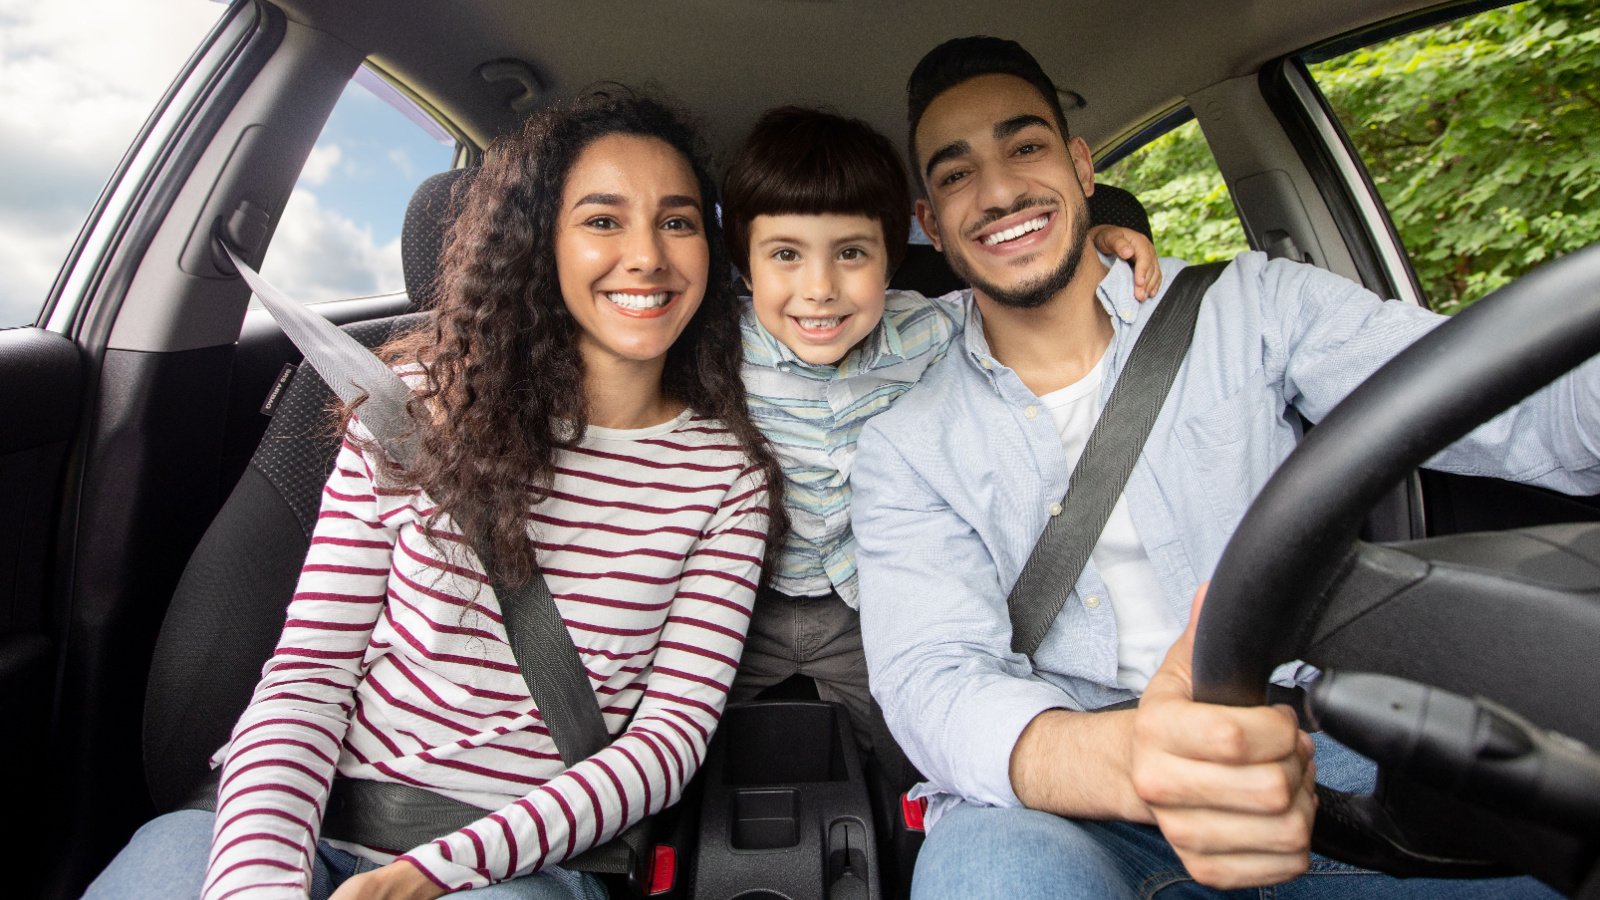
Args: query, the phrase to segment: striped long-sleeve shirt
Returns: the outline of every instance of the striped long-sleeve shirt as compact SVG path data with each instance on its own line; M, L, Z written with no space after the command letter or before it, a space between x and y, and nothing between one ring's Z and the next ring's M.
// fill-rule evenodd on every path
M417 848L392 848L451 892L505 880L571 857L674 801L703 757L740 657L763 550L768 514L764 482L723 425L687 413L658 427L624 431L590 427L581 445L560 454L551 494L528 511L537 560L580 654L615 740L601 752L565 770L509 648L494 590L446 517L428 530L431 502L423 492L386 487L375 477L375 462L347 438L339 454L281 640L223 755L223 771L205 897L305 896L311 855L333 775L418 785L495 812L462 829ZM386 861L382 848L351 848Z
M784 505L791 525L775 563L771 586L784 594L810 596L836 592L851 608L857 605L856 545L849 518L851 495L850 477L857 439L867 421L882 412L919 380L928 366L942 357L964 326L966 311L957 294L934 300L910 291L889 291L881 322L836 365L808 365L764 328L748 305L742 320L743 372L752 417L777 452L785 477Z

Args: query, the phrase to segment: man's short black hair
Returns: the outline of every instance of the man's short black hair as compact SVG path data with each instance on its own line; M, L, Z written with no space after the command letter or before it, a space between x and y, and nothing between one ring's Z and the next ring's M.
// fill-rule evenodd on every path
M1068 127L1055 84L1029 52L1015 41L979 35L952 39L930 50L916 66L907 83L908 139L907 144L911 168L917 175L917 184L922 185L916 146L916 130L928 106L939 96L950 89L976 77L992 74L1012 75L1028 82L1039 92L1053 113L1063 140L1069 136Z
M749 234L751 222L759 215L812 214L862 215L880 222L887 256L887 274L892 275L905 256L913 204L908 179L892 142L863 121L815 109L787 106L769 110L757 121L726 174L722 196L723 233L732 260L745 277L749 277Z

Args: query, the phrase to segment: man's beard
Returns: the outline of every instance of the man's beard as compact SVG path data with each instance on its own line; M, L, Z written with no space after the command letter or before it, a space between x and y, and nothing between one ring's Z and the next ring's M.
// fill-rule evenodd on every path
M1086 200L1079 200L1074 217L1074 223L1068 251L1056 269L1039 278L1012 288L1003 288L976 276L961 252L946 252L946 259L952 270L978 292L1004 306L1023 309L1031 309L1041 306L1067 286L1076 274L1085 250L1089 226L1089 212ZM1023 202L995 219L1041 204Z

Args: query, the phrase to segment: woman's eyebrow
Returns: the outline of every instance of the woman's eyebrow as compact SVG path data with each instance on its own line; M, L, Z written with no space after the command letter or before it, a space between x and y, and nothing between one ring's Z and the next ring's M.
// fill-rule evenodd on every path
M686 195L669 195L661 198L660 205L663 208L671 208L688 206L693 208L698 211L702 208L699 200L693 197Z
M576 201L573 208L589 204L611 206L629 206L627 199L621 195L608 193L591 193Z

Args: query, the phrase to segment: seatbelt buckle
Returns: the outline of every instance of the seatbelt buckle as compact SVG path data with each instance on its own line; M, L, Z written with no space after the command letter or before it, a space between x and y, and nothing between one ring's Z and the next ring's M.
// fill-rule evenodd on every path
M927 806L927 798L910 799L908 792L901 795L901 813L902 823L907 831L919 833L925 833L925 817Z

